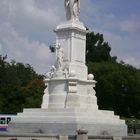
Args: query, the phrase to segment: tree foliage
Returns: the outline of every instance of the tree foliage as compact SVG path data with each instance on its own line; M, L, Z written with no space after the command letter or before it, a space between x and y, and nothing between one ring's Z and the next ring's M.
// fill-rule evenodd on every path
M94 35L94 32L92 32L87 35L87 63L89 70L89 72L94 74L97 81L96 89L99 107L101 109L105 109L114 110L116 114L120 115L123 117L128 117L135 116L136 118L140 118L140 70L137 69L132 66L128 65L123 62L119 63L116 62L117 57L112 57L110 54L111 48L108 44L108 43L104 42L103 35L98 33Z
M116 63L105 62L99 63L94 63L90 62L89 64L88 62L89 69L90 67L89 71L95 75L95 79L97 80L96 90L97 94L99 107L102 109L105 109L114 110L116 114L118 114L124 117L130 117L132 116L139 117L140 115L140 75L139 71L135 68L131 66L127 65L123 65Z
M111 48L108 43L109 42L105 42L103 36L103 34L99 34L99 33L96 34L93 32L87 34L86 50L86 60L88 61L97 62L112 61L116 61L117 57L113 57L110 55L111 49Z
M0 56L0 114L5 114L16 113L20 111L25 107L39 107L41 103L41 100L44 88L44 84L42 80L43 77L37 74L36 73L31 66L27 64L25 65L22 63L16 63L15 61L11 61L11 63L10 63L6 61L7 57L6 56L4 57Z

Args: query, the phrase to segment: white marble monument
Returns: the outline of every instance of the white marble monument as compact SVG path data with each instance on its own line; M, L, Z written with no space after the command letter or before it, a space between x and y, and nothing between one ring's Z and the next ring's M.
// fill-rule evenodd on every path
M86 39L86 35L87 31L83 24L79 21L80 5L80 0L65 0L64 4L66 12L66 21L59 25L57 27L55 31L56 35L56 63L51 68L50 72L46 76L45 80L44 80L47 87L45 88L41 109L24 109L23 113L18 113L17 117L14 117L11 122L9 132L14 132L35 133L40 132L48 134L67 135L72 135L76 134L76 130L82 129L86 129L89 135L102 135L123 136L127 136L127 128L124 120L120 120L118 116L114 115L114 111L107 111L99 110L97 103L96 93L94 89L96 82L92 74L88 74L87 70L87 66L85 64Z

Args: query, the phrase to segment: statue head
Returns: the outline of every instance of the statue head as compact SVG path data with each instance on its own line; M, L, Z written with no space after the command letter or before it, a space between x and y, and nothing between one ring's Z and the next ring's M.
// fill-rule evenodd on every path
M61 48L61 44L59 42L56 46L56 49L60 49Z

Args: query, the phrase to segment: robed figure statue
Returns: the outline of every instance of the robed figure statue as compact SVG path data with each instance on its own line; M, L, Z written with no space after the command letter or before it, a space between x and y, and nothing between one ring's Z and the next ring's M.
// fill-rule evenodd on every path
M65 0L64 5L65 5L66 15L66 19L69 20L79 20L80 8L80 0Z

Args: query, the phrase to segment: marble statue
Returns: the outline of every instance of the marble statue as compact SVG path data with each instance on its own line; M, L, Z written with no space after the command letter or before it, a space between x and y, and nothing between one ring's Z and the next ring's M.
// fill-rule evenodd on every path
M62 71L63 67L64 55L64 50L59 43L57 47L56 45L56 49L57 61L56 67L58 71Z
M50 67L50 73L49 71L46 75L46 79L50 79L54 77L56 73L56 67L54 65Z
M80 8L80 0L65 0L64 5L65 5L66 15L66 19L69 20L79 20Z

